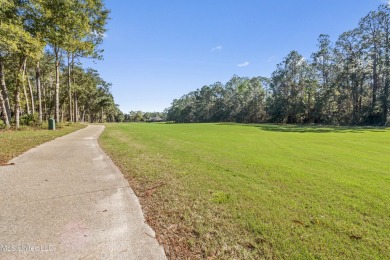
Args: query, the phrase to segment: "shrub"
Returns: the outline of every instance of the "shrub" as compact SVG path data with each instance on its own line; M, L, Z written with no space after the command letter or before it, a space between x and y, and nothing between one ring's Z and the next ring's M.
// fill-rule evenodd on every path
M26 126L32 126L36 127L41 125L41 123L39 123L39 118L38 114L34 113L36 114L25 115L21 116L20 120L20 124Z

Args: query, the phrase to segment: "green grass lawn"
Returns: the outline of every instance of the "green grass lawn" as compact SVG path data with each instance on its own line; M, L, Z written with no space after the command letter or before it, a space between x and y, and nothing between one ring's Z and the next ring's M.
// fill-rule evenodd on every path
M148 223L155 229L169 256L173 258L189 257L246 258L279 258L298 259L307 258L390 259L390 129L380 128L305 127L297 126L218 124L135 124L108 124L100 140L101 145L128 177L133 189L140 198Z
M5 163L11 159L36 146L43 143L85 127L87 125L77 124L72 124L70 125L66 125L54 131L46 130L47 129L38 128L26 127L21 130L0 130L0 164Z

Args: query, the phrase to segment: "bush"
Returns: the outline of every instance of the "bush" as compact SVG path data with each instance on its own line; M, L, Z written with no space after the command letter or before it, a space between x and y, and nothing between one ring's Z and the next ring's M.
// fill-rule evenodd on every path
M41 123L39 123L39 118L38 114L34 113L36 114L26 115L21 116L20 121L20 125L28 126L32 126L36 127L41 125Z
M5 124L3 120L0 119L0 129L4 129L5 128Z

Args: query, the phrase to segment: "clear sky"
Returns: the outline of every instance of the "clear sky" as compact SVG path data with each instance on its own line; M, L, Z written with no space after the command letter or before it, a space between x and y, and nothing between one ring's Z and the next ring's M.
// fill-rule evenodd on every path
M104 51L104 60L94 63L86 62L85 65L97 69L105 80L113 84L112 91L116 102L125 114L131 110L160 111L170 106L172 100L203 86L219 81L225 83L235 74L239 76L264 76L269 77L276 66L292 49L309 58L311 53L316 50L317 39L320 34L329 34L334 42L342 32L356 27L360 19L381 4L384 0L196 0L105 0L106 5L111 11L107 34L102 47Z

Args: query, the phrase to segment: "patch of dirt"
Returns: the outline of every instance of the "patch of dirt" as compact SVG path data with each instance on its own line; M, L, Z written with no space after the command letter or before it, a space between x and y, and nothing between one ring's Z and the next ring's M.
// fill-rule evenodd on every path
M13 163L1 163L0 161L0 166L5 166L16 165Z

